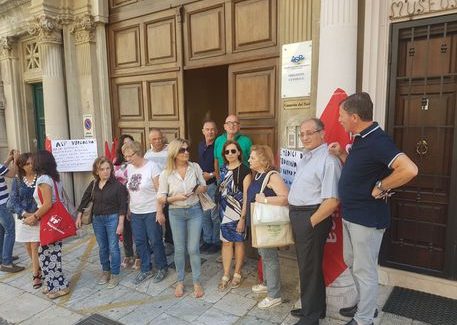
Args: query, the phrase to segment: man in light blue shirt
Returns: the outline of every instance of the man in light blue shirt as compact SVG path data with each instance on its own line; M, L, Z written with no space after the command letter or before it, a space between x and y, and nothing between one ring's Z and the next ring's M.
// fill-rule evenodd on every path
M302 160L297 164L297 171L289 192L290 216L295 242L300 281L301 308L290 311L292 315L301 318L295 325L319 325L319 318L325 317L326 307L325 285L323 276L322 265L324 246L332 225L331 215L337 208L339 203L338 194L338 183L342 167L339 159L329 153L327 145L324 140L324 125L319 119L314 118L303 121L300 127L300 138L305 149Z

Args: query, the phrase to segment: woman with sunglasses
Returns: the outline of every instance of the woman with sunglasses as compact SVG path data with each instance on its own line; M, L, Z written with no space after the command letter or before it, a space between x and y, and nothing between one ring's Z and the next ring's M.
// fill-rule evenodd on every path
M194 295L197 299L203 296L204 292L200 282L201 266L200 252L199 247L202 228L203 212L197 194L206 192L206 183L203 177L203 172L198 164L189 161L189 141L179 138L172 141L168 147L168 156L165 170L161 173L159 181L159 193L158 197L159 201L162 205L169 203L169 215L175 251L174 259L176 267L178 283L175 290L175 297L182 297L184 293L185 260L186 250L189 255L194 287ZM157 220L163 225L165 220Z
M121 264L122 267L126 268L133 264L132 268L136 270L140 269L141 261L137 251L134 255L133 242L132 231L130 217L131 216L127 215L124 221L123 236L123 244L124 252L125 256ZM127 169L128 163L122 153L122 146L129 142L133 142L134 140L132 136L127 134L124 134L120 136L116 150L116 157L114 161L114 176L121 184L125 186L127 182Z
M25 243L26 250L32 262L32 285L35 290L42 286L42 279L39 261L38 250L40 242L40 228L33 218L33 214L37 209L37 205L33 197L33 195L36 185L37 176L32 165L32 153L23 153L18 158L16 162L17 170L17 176L13 180L8 205L16 217L16 241Z
M224 163L220 171L221 181L219 188L219 207L222 218L220 236L223 243L222 250L222 258L224 273L218 287L220 291L227 289L229 282L232 288L236 288L240 286L242 280L241 269L243 264L245 253L245 249L244 242L246 238L245 219L246 215L247 189L251 181L250 169L242 163L242 152L240 146L236 141L229 140L224 144L222 152ZM233 276L230 282L230 273L233 252L235 248L235 268Z

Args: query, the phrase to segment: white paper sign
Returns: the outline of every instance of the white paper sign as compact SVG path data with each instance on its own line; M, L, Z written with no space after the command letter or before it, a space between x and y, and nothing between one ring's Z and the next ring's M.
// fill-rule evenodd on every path
M282 98L306 97L311 95L311 67L312 45L312 41L310 41L296 43L286 44L282 46L282 83L281 90Z
M281 148L280 153L280 173L284 181L289 188L291 185L295 176L297 167L297 163L303 158L303 152L301 151Z
M60 172L75 172L92 171L92 165L94 161L98 156L97 149L97 143L95 139L76 139L72 140L51 140L52 148L52 153L54 156L57 163L57 170Z

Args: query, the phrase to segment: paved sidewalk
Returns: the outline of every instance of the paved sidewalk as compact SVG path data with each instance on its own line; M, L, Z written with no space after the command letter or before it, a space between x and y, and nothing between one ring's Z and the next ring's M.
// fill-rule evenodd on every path
M111 289L96 284L100 271L97 245L90 227L82 231L76 238L64 243L64 272L71 281L72 293L53 301L49 300L38 290L32 289L30 264L22 244L16 243L14 252L20 256L19 264L28 266L28 270L15 274L0 273L0 325L12 324L31 325L52 325L73 324L92 314L97 313L125 324L171 324L175 325L194 324L223 325L227 324L262 325L282 324L287 325L293 324L298 320L289 315L289 311L293 309L298 299L298 276L296 264L293 260L281 259L281 279L284 303L269 310L261 310L255 306L263 297L252 293L251 286L257 283L256 261L248 259L243 271L246 278L240 287L221 293L216 289L222 273L222 265L216 262L217 255L201 255L206 260L202 265L202 284L205 290L205 296L201 299L195 299L192 295L192 286L190 273L186 275L186 295L180 299L174 298L174 291L176 272L171 268L167 279L155 285L150 280L136 287L132 282L136 272L130 269L121 271L121 281L118 287ZM382 312L374 324L393 325L401 325L405 324L426 325L422 323ZM336 315L328 315L320 324L331 325L342 325L348 321ZM381 307L390 293L391 288L382 286L379 303Z

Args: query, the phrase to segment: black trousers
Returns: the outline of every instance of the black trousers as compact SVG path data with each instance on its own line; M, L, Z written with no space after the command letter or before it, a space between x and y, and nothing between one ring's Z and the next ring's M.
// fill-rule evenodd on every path
M138 253L137 255L136 251L134 256L133 246L133 242L131 225L131 221L126 218L124 219L123 238L123 244L125 255L125 257L138 257Z
M173 244L173 240L171 227L169 219L169 210L168 205L165 205L163 209L166 221L165 224L165 231L164 240L166 243Z
M318 224L313 228L310 222L310 218L314 212L318 209L317 205L313 206L290 206L290 211L289 213L292 226L299 270L301 303L303 316L298 324L309 325L318 325L320 316L326 312L326 294L322 266L324 247L327 238L332 224L331 218L327 218Z

